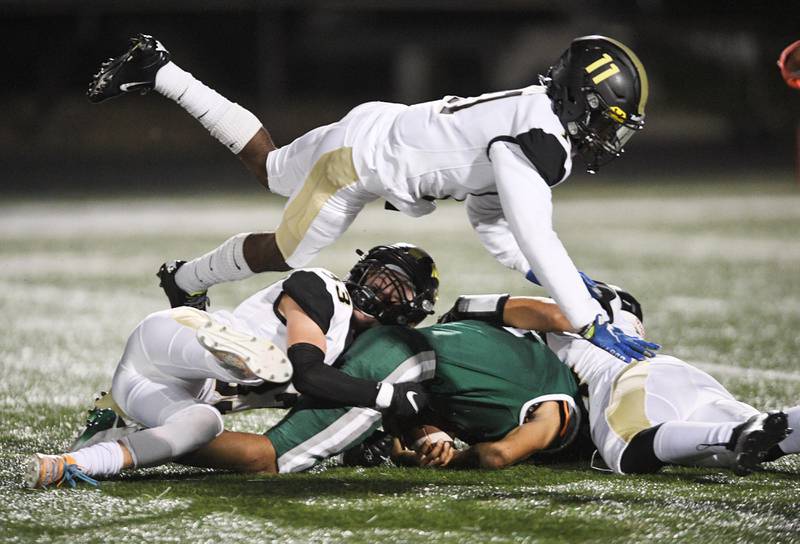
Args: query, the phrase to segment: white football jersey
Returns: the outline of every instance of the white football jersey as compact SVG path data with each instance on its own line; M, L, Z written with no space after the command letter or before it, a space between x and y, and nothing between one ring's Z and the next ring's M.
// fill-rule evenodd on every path
M254 335L268 339L285 353L287 349L286 327L284 317L276 310L282 296L288 295L304 310L307 315L319 325L325 335L327 345L324 362L329 365L333 363L345 349L352 339L350 324L353 309L349 294L343 282L328 270L321 268L297 269L284 279L274 283L251 296L238 305L232 313L237 323L245 325Z
M469 219L485 248L502 264L526 275L530 270L556 301L576 329L591 323L602 310L592 298L552 226L552 187L565 179L571 172L571 144L543 86L530 86L522 89L490 93L472 98L449 97L415 105L372 102L357 106L338 122L313 130L267 156L267 167L271 189L290 197L286 212L275 236L288 264L302 267L323 248L341 235L368 202L377 199L414 218L435 211L435 200L451 198L465 201Z
M566 178L571 171L571 147L562 125L552 110L551 103L542 86L531 86L523 89L490 93L471 98L448 96L439 100L409 106L385 103L367 103L350 111L354 133L347 138L353 142L354 163L367 190L384 198L399 210L413 216L425 215L435 209L434 199L452 198L463 201L469 194L496 193L495 176L488 154L490 143L497 141L511 142L530 161L530 165L552 186Z
M501 263L524 274L530 270L559 304L573 325L579 328L590 323L601 310L585 287L575 267L552 227L551 187L563 181L571 172L571 144L563 126L552 110L552 104L543 86L530 86L523 89L486 94L472 98L446 97L440 100L408 106L388 103L366 103L352 110L341 122L348 127L344 144L352 147L352 155L362 191L384 199L396 209L414 217L432 213L437 199L465 200L470 221L486 249Z

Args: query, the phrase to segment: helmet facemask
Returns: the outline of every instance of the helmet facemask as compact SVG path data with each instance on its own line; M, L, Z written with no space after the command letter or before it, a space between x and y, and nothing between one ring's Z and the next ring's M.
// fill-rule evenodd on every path
M584 115L573 121L569 121L566 128L575 145L578 154L586 163L588 173L595 174L598 168L621 156L624 151L624 146L633 135L644 127L644 115L627 117L621 109L613 107L609 107L599 94L592 92L591 88L585 88L587 108Z
M384 263L367 255L353 267L346 282L354 307L366 315L385 325L414 325L420 322L428 315L433 314L433 303L425 292L417 293L413 281L405 271L397 265Z

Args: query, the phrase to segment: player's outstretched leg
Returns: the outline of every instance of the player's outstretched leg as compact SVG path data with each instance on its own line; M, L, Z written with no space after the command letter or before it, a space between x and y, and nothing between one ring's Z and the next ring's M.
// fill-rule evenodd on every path
M218 283L245 279L259 272L288 270L276 242L274 233L243 233L233 236L211 251L189 262L173 261L162 264L157 274L160 280L160 285L167 296L172 307L187 306L205 311L209 303L207 292L208 288Z
M213 285L224 282L242 280L261 272L272 271L285 271L290 270L277 244L276 234L272 232L257 232L255 233L244 233L233 236L211 251L188 262L174 261L162 264L157 274L160 279L160 285L164 290L172 307L187 306L205 310L209 302L207 291Z
M135 92L143 94L153 90L176 102L205 127L210 134L236 155L265 188L269 189L266 161L268 154L276 148L268 132L251 112L227 99L170 61L170 54L161 43L151 36L140 34L131 39L127 50L120 55L103 63L91 81L87 95L90 101L97 103L114 97ZM274 233L252 233L245 237L234 237L212 251L179 267L167 262L157 274L172 306L186 305L205 310L208 300L205 295L208 287L220 282L240 280L264 271L284 271L289 269L276 243Z
M639 434L632 441L622 458L623 472L648 472L657 470L663 464L718 467L731 468L737 475L745 475L756 470L760 463L769 459L769 452L791 432L787 425L787 416L782 412L755 413L745 421L711 422L689 421L668 421ZM636 470L639 466L653 467L653 470Z
M201 404L191 404L181 409L173 405L177 411L165 417L164 412L159 412L152 428L143 429L132 433L119 440L105 441L67 453L56 455L35 454L30 460L26 470L26 485L35 488L47 487L54 484L60 486L65 482L74 487L78 479L97 486L96 478L102 478L118 474L125 469L159 465L186 454L210 442L223 431L223 423L219 412L209 405ZM140 407L147 413L149 406Z
M154 90L179 104L208 130L210 134L241 159L249 170L254 173L265 188L269 189L266 168L266 155L276 148L269 134L251 112L222 96L170 61L170 54L156 39L148 35L140 34L130 40L129 48L122 54L103 63L91 81L87 94L90 101L97 103L114 97L135 92L144 93Z

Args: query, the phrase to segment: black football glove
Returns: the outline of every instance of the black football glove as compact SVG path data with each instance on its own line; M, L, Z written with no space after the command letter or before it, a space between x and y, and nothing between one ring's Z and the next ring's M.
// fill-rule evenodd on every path
M393 383L393 393L391 403L386 412L397 419L404 420L412 419L417 417L423 409L427 407L429 402L429 394L421 384L413 382Z

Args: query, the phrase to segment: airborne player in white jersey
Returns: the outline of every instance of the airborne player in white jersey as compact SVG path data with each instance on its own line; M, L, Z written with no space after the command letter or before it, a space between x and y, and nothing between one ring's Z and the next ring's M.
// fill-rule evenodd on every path
M551 188L570 176L573 155L581 155L591 172L621 154L624 143L643 126L648 87L646 72L634 53L618 41L598 35L576 38L538 85L471 98L451 97L414 105L371 102L356 107L340 121L313 130L279 149L254 114L218 94L170 61L169 52L151 36L138 35L124 54L103 64L90 85L87 97L95 103L126 93L156 91L181 105L240 159L268 190L290 198L276 232L247 233L232 237L215 250L189 262L166 263L158 273L172 305L205 308L207 288L216 283L246 278L257 272L282 270L305 265L322 249L340 237L367 203L381 198L391 207L415 217L433 212L437 199L465 200L470 220L485 247L502 263L543 286L565 311L573 330L623 360L644 359L656 346L621 334L601 318L602 310L593 298L592 281L578 272L552 227Z
M29 483L33 488L89 476L109 476L123 469L165 463L207 444L224 430L220 411L266 407L287 407L284 400L300 393L338 406L359 406L392 413L402 418L412 416L425 405L426 392L419 384L379 382L354 377L331 366L358 333L378 324L413 326L432 313L438 290L438 274L434 261L425 251L408 243L374 247L354 265L344 283L325 269L300 269L248 298L232 311L207 312L186 306L150 314L133 331L114 374L111 393L114 410L143 428L122 437L89 428L71 453L60 455L36 455L31 461ZM234 386L259 389L260 394L243 394L229 390ZM221 389L227 398L222 405Z

